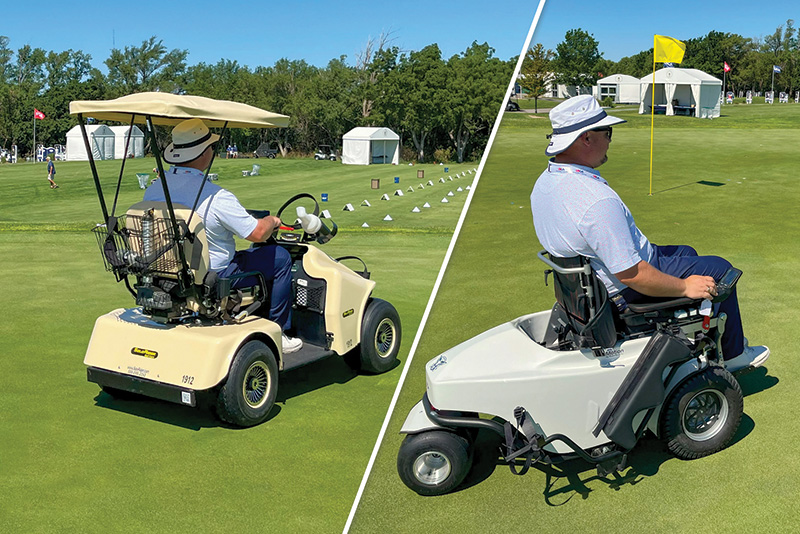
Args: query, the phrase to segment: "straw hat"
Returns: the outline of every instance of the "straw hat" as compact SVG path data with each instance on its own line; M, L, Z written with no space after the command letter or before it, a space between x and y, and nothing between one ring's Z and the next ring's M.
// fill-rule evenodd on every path
M206 125L199 119L189 119L178 124L172 131L172 138L173 142L165 149L163 155L164 159L167 163L174 164L187 163L197 158L202 155L206 148L219 140L220 136L216 134L212 134Z

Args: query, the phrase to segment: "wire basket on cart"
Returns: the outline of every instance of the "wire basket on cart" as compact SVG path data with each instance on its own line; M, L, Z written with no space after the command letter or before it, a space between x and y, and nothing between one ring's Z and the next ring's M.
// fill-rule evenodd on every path
M110 230L107 225L99 225L93 229L103 258L106 270L114 273L118 276L155 274L176 275L179 271L181 265L172 225L169 219L152 216L152 212L147 212L142 216L126 214L117 217L115 227ZM185 227L184 221L178 220L180 226Z

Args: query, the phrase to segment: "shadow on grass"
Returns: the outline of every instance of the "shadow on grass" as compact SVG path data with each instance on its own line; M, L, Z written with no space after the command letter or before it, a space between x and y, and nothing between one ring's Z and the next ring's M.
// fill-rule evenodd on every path
M715 182L703 180L691 182L684 184L668 188L658 191L654 192L654 194L662 193L684 187L694 185L701 185L713 187L720 187L726 184L719 182Z
M779 378L768 375L768 369L765 367L760 367L748 372L745 372L735 375L745 397L760 393L775 386L779 383Z
M240 430L240 428L221 421L214 414L216 394L213 390L197 393L197 407L193 408L134 394L125 395L124 398L116 398L104 392L99 393L94 399L97 406L164 423L196 431L206 428L221 427ZM345 384L358 375L341 357L334 356L291 371L279 374L279 386L275 405L263 425L279 415L283 406L292 398L315 391L334 384Z

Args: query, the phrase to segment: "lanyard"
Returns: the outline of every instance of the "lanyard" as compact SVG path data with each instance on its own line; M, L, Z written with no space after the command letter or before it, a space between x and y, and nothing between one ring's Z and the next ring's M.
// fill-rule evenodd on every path
M567 173L574 174L591 178L607 186L607 182L599 175L567 164L556 163L552 162L548 164L548 172L553 173Z

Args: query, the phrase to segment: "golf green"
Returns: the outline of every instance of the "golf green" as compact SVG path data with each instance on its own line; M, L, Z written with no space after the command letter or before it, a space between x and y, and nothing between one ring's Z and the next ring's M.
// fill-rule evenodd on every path
M479 440L488 447L476 452L475 468L456 492L438 497L421 497L403 485L396 473L396 457L403 436L398 433L407 414L425 393L425 363L445 350L505 321L553 306L553 289L543 284L544 265L534 256L540 248L532 227L529 194L546 161L544 151L549 125L545 115L506 114L490 153L377 458L350 532L498 532L525 529L552 532L789 532L796 528L800 467L794 448L800 422L792 413L800 398L797 367L796 304L799 286L794 271L798 253L800 189L797 182L799 105L724 106L719 120L656 116L653 196L649 196L650 119L629 108L609 111L630 121L615 128L608 161L600 170L633 212L638 225L654 244L692 244L700 253L722 255L745 272L738 287L746 334L753 344L767 344L773 353L765 367L739 378L745 395L745 416L732 445L717 454L695 461L678 461L654 436L647 436L632 450L622 474L600 477L590 465L577 461L554 467L538 466L523 477L512 475L484 435Z
M261 532L337 532L342 530L402 368L377 376L355 374L340 358L332 358L280 375L278 401L269 421L250 429L237 429L220 423L209 412L148 399L116 401L87 381L83 358L95 318L115 308L134 305L128 292L104 270L95 239L89 230L102 218L87 162L57 163L57 191L48 188L43 164L0 165L0 265L5 319L0 324L0 405L2 412L0 475L0 532L217 532L249 529ZM299 192L329 195L323 206L340 226L339 236L321 249L332 256L357 255L365 260L377 285L374 295L392 302L399 311L404 333L400 359L404 363L471 182L473 165L440 165L351 167L331 162L281 158L260 161L260 176L241 176L255 160L221 160L215 166L220 185L234 191L246 207L278 209L280 202ZM127 161L118 205L126 207L142 198L134 173L151 171L153 159ZM98 164L110 203L120 162L106 161ZM371 189L372 179L380 179L380 189ZM356 211L341 211L350 202Z

